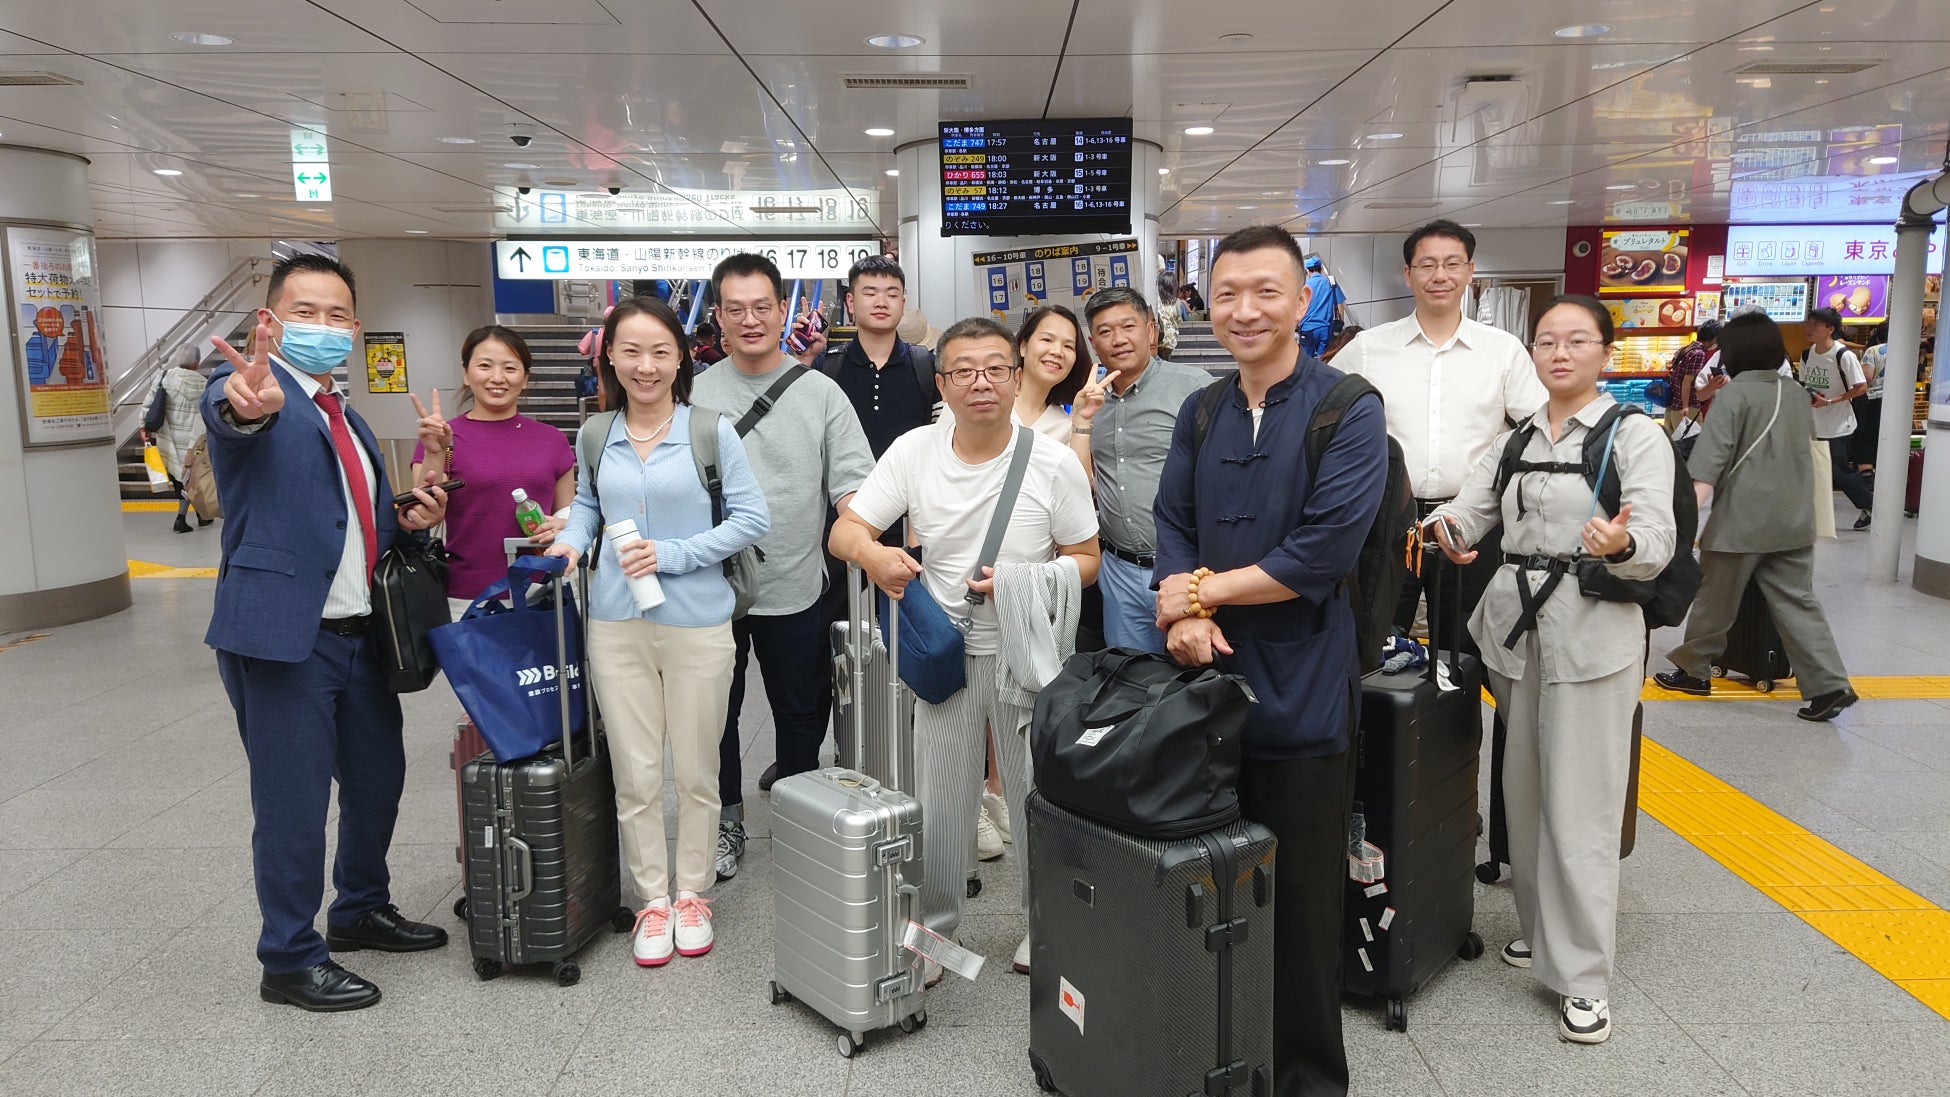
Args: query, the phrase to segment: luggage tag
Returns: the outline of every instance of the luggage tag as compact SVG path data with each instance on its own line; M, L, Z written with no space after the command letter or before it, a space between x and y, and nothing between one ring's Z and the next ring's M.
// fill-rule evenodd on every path
M901 944L905 948L926 959L938 964L945 970L971 981L977 978L985 962L985 958L909 919L906 925Z

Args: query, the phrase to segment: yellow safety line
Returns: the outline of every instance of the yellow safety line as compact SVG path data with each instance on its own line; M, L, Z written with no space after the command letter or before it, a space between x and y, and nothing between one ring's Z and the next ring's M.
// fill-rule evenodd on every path
M132 559L127 562L131 578L144 579L187 578L216 578L219 570L214 567L179 567Z
M1852 687L1863 699L1950 699L1950 676L1864 676L1850 678ZM1763 693L1747 681L1736 679L1715 679L1712 684L1712 695L1704 698L1665 690L1648 677L1642 693L1643 701L1773 700L1801 700L1801 696L1793 679L1781 680L1772 693Z
M1638 805L1650 815L1942 1016L1950 1020L1950 913L1650 739L1644 740Z
M141 512L174 512L178 507L178 503L174 500L124 500L121 504L122 511L126 513Z

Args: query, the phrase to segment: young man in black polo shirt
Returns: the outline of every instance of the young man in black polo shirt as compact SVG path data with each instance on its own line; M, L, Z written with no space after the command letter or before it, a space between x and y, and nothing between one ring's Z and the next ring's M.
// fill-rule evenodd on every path
M825 352L819 368L838 383L855 409L876 460L902 433L933 421L939 397L932 352L900 340L895 332L905 310L905 275L898 263L887 256L874 256L860 260L849 271L846 304L858 330L854 340Z

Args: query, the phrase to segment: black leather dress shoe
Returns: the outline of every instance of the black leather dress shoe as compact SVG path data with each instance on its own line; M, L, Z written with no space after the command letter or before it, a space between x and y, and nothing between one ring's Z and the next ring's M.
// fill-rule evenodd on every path
M759 779L758 787L761 792L769 792L779 777L779 765L775 762L768 766Z
M1657 673L1653 676L1655 681L1662 689L1697 696L1711 696L1711 680L1694 677L1680 670Z
M286 973L264 973L260 986L260 996L264 1001L276 1004L289 1004L312 1012L333 1012L360 1009L377 1003L382 996L378 987L328 959L320 964Z
M445 930L435 926L406 920L395 906L387 904L367 914L354 923L344 926L328 926L326 937L327 946L333 953L366 949L391 952L413 952L440 948L448 943L448 935Z
M1811 698L1808 704L1797 711L1797 717L1812 722L1825 722L1831 720L1842 711L1856 702L1860 697L1851 689L1846 688Z

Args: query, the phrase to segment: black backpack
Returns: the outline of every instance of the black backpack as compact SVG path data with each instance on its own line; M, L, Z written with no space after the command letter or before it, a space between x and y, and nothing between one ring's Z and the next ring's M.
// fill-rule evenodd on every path
M1387 438L1388 471L1379 508L1363 542L1354 570L1342 581L1350 587L1350 605L1355 621L1360 669L1365 675L1381 666L1383 645L1393 630L1394 614L1406 573L1405 547L1417 523L1416 508L1400 444L1391 436ZM1345 375L1320 399L1311 413L1304 448L1310 476L1317 470L1345 415L1357 400L1369 395L1381 402L1381 393L1359 375ZM1203 391L1196 407L1192 433L1192 449L1195 462L1213 419L1236 383L1230 379L1215 382Z
M918 344L906 343L911 365L918 385L931 405L940 401L934 353ZM820 372L838 382L844 353L848 344L843 343L825 350L820 363Z
M1582 558L1577 569L1581 593L1603 600L1638 603L1643 609L1647 628L1676 626L1684 621L1701 584L1702 572L1692 549L1698 530L1697 498L1685 458L1675 444L1673 506L1675 525L1675 547L1672 559L1658 576L1651 580L1626 580L1615 577L1601 561ZM1615 423L1624 416L1645 413L1639 406L1619 404L1608 410L1588 432L1584 440L1581 464L1522 461L1522 454L1536 428L1534 421L1520 426L1507 437L1493 484L1499 498L1514 475L1527 472L1580 474L1595 491L1606 513L1616 515L1621 501L1621 483L1616 463L1605 461Z

